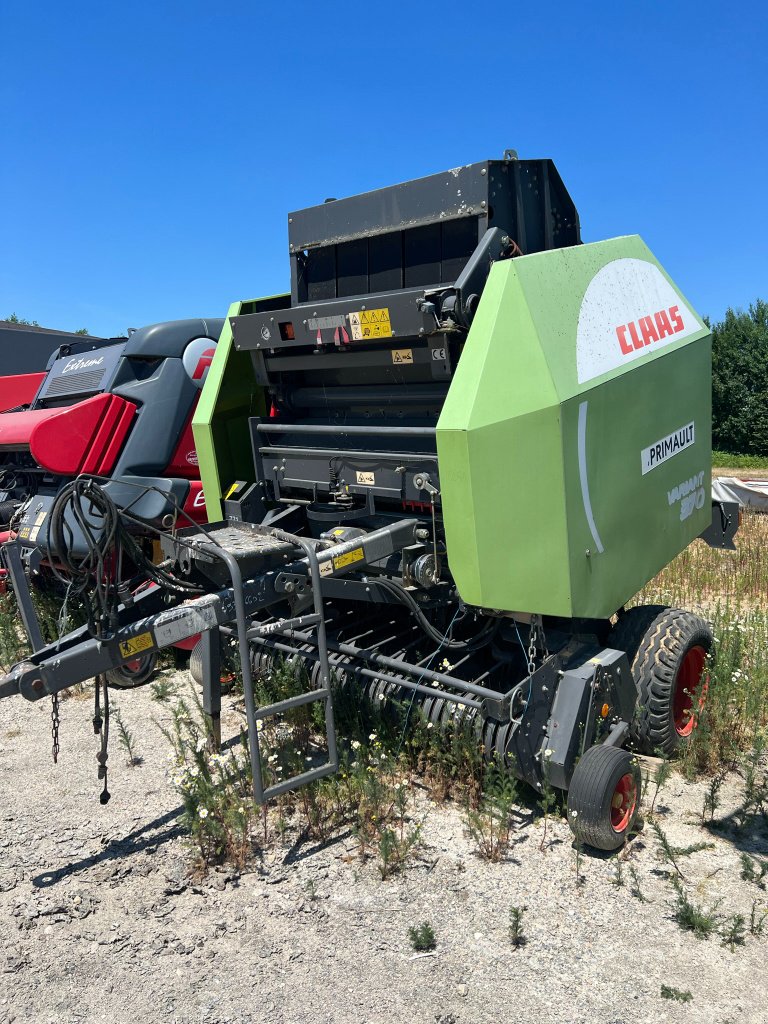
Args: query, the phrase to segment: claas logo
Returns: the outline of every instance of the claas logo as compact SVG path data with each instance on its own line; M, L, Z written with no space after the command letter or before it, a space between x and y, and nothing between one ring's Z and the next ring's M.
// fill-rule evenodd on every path
M620 348L624 355L628 355L664 338L681 332L686 328L679 309L676 305L628 323L620 325L615 328Z

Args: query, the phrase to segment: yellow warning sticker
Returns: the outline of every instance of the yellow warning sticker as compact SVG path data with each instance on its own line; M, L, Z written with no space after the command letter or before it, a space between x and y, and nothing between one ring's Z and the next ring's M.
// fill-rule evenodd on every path
M356 483L362 485L375 485L375 474L371 472L356 471Z
M351 334L353 340L366 340L393 336L389 311L388 307L379 309L363 310L349 314Z
M145 650L152 648L153 646L152 634L148 631L133 638L120 642L120 650L122 657L126 658L134 656Z
M229 500L233 493L235 493L238 487L238 482L234 482L224 497L224 500Z
M334 570L338 570L351 564L364 560L363 548L361 547L338 556L333 559Z
M29 540L33 541L37 540L40 528L44 522L47 514L46 511L41 511L38 515L32 528L29 534Z
M395 364L413 364L413 354L412 349L399 349L395 350L392 350L391 354L392 362Z

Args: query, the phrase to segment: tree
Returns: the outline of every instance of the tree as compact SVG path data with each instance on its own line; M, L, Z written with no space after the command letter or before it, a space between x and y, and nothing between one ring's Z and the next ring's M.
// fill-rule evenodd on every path
M22 325L33 326L40 327L39 323L36 321L31 321L24 318L21 318L14 312L7 317L7 322ZM90 336L88 329L82 328L74 332L76 335L85 336Z
M723 321L711 325L713 340L713 368L712 391L713 413L713 448L736 454L768 454L768 303L758 299L746 312L736 312L729 308Z
M7 322L21 325L36 326L40 326L37 321L31 321L24 318L21 318L14 312L7 317Z

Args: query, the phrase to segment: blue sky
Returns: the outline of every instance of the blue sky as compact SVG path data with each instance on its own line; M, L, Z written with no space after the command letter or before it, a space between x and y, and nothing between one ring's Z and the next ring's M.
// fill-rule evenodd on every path
M194 315L223 315L231 301L288 289L287 213L330 196L345 196L517 149L521 157L553 157L579 209L585 242L638 231L699 311L714 317L768 295L768 60L768 17L762 4L680 3L399 3L365 4L144 2L124 4L5 1L0 10L0 197L3 227L0 254L0 318L14 312L47 326L109 334L161 320Z

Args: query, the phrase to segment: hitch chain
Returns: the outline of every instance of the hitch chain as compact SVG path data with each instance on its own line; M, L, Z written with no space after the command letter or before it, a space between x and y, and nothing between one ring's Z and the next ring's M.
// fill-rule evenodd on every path
M527 654L528 656L528 672L529 676L534 674L535 668L535 661L537 654L537 649L544 661L548 656L548 652L545 634L542 623L541 616L532 614L530 622L529 641Z
M60 723L59 712L59 699L57 693L52 696L51 718L52 724L51 730L52 740L52 753L53 763L56 765L60 748L59 745L59 727Z

